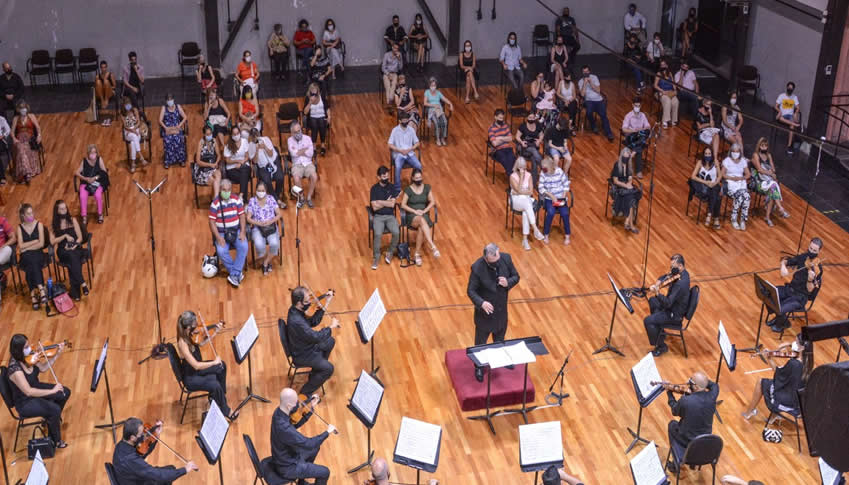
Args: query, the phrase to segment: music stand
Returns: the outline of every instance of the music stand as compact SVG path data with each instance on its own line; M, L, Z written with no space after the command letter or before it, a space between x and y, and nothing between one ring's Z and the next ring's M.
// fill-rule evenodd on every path
M633 314L634 310L629 300L620 290L609 273L607 273L608 278L615 294L614 305L611 317L608 336L605 339L605 344L593 352L593 355L606 351L611 351L623 357L626 355L611 344L612 335L615 319L617 307L620 301L630 313Z
M521 425L519 427L519 460L521 472L535 472L534 485L537 484L539 473L551 466L562 468L564 463L562 440L561 425L560 421L547 422Z
M375 367L374 344L373 337L386 314L386 309L381 299L378 288L376 288L359 313L355 323L360 339L363 344L371 344L370 352L371 356L371 369L370 374L374 377L381 367Z
M670 483L660 460L657 450L655 442L651 441L646 447L630 460L629 465L634 485L665 485Z
M240 365L247 358L248 366L249 381L247 389L247 395L237 407L234 413L238 412L252 399L265 403L270 403L268 399L253 393L252 386L252 365L250 352L257 340L259 335L257 326L254 315L252 313L235 338L231 339L231 343L236 363Z
M753 347L738 350L741 352L754 353L759 351L761 346L759 342L762 328L765 323L765 317L764 313L767 309L766 317L771 313L778 315L781 314L780 302L778 294L778 290L773 284L759 276L758 274L754 274L754 283L755 295L762 303L758 324L755 343Z
M440 426L420 421L404 416L402 418L393 455L393 462L416 469L416 485L420 484L420 475L422 470L431 473L435 473L438 466L441 444L442 431Z
M203 420L202 426L195 438L200 448L210 465L218 465L219 473L219 483L223 485L223 470L221 460L220 453L229 430L229 423L214 400L210 402L210 406Z
M662 393L663 389L660 385L651 385L651 382L659 382L662 380L658 372L652 353L647 353L638 363L631 368L630 374L635 393L639 406L638 423L636 431L627 428L633 439L625 451L626 454L630 452L638 442L649 443L649 441L640 435L643 409L649 405Z
M45 466L39 450L37 450L30 470L26 480L25 485L47 485L49 482L49 475Z
M717 341L720 349L720 355L718 359L718 364L715 381L718 385L721 373L722 363L724 360L730 372L733 372L736 368L736 361L737 353L736 346L731 343L724 326L721 320L720 321L718 327ZM723 422L717 408L715 408L715 413L720 423L724 423ZM718 400L716 404L717 407L724 401Z
M839 471L832 468L821 456L818 460L818 467L821 477L822 485L837 485L841 483L842 475Z
M110 417L110 423L95 425L95 429L111 429L113 438L113 444L117 443L116 433L115 428L123 425L125 421L123 420L116 422L114 417L113 406L111 395L111 389L108 378L108 373L105 366L107 356L109 339L107 338L102 348L99 359L95 361L93 368L91 385L90 389L91 393L95 393L97 389L101 375L104 375L106 389L108 406Z
M382 401L385 389L381 382L373 375L362 370L351 398L347 407L360 421L367 428L367 457L366 461L348 470L349 475L367 466L371 465L374 453L374 451L371 446L371 431L376 421Z

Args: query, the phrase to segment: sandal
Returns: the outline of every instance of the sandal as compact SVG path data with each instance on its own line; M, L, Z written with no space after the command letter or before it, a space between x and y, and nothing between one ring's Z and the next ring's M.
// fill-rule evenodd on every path
M135 163L132 163L129 168L129 172L131 173L135 173L136 169L136 167Z
M790 215L786 210L781 212L781 217L784 218L789 218L790 216Z
M436 258L440 258L441 254L439 250L437 249L435 245L432 248L432 253L435 259Z
M103 224L104 220L104 215L102 214L98 214L97 221L98 224Z
M419 253L415 253L414 258L416 266L422 266L423 263L421 255Z
M36 295L34 292L31 296L33 310L37 311L40 307L40 300Z
M766 224L770 227L773 227L774 225L774 223L770 220L772 219L766 218L765 220Z
M56 447L62 449L67 447L69 445L63 440L61 440L56 443Z
M756 409L755 409L750 412L747 413L747 412L742 413L743 418L748 421L750 419L758 414L758 410Z
M81 216L81 220L83 225L87 225L87 216Z

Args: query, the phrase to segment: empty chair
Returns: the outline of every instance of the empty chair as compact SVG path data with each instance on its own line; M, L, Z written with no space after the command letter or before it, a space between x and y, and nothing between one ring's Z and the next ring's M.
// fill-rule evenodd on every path
M99 66L99 56L94 48L81 48L77 58L77 66L76 73L78 82L82 82L82 78L83 74L92 73L96 73Z
M537 49L540 47L545 55L553 44L552 33L549 29L547 24L537 24L534 28L532 36L532 56L536 56Z
M719 436L712 434L703 434L694 438L685 449L679 444L673 440L667 458L667 467L672 456L676 470L676 485L680 482L680 471L683 465L689 465L699 470L704 464L712 466L712 479L711 484L715 483L716 465L719 459L723 446L723 441Z
M54 79L57 84L61 84L60 79L60 75L65 74L70 74L72 83L76 81L76 71L77 69L75 57L71 49L60 49L56 51L53 64Z
M184 42L178 52L178 63L180 67L180 73L181 79L185 79L186 75L186 67L189 67L190 74L193 74L198 63L201 52L200 48L196 42Z
M35 87L37 84L36 80L38 76L47 76L49 83L53 84L52 68L51 70L52 64L49 52L46 50L34 50L27 62L27 72L29 75L31 86Z

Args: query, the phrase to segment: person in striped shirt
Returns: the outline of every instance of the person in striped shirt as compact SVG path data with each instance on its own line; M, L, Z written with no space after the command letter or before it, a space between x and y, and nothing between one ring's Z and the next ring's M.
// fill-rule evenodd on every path
M224 265L229 274L227 280L233 287L238 287L244 278L243 270L248 250L245 225L246 221L244 206L242 200L231 192L232 184L230 180L225 178L220 182L220 194L213 199L209 212L209 224L219 261ZM230 252L232 248L236 248L236 259L231 258Z
M512 173L516 157L513 148L512 142L513 138L510 128L505 120L505 113L503 109L495 109L494 122L490 127L488 131L488 141L493 146L494 150L491 157L503 166L507 174Z
M543 232L545 245L549 243L549 235L554 217L558 212L563 222L565 236L564 245L570 244L570 224L568 198L568 193L570 189L570 182L566 174L571 164L571 159L565 162L565 170L558 167L552 158L546 157L541 162L542 170L539 181L538 192L544 203L545 215Z

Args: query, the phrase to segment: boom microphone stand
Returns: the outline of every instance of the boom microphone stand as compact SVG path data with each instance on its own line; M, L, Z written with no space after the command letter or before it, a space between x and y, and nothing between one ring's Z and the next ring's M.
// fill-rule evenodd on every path
M820 139L819 149L817 159L816 169L811 184L810 195L807 199L806 207L800 232L799 241L797 245L796 253L800 253L801 246L803 239L810 206L811 205L810 200L813 195L816 182L820 169L820 163L822 151L822 146L825 139L823 135Z
M651 228L653 201L654 183L657 160L657 141L660 136L660 124L656 122L652 128L649 136L649 140L653 140L653 146L652 167L650 179L649 197L648 214L648 218L646 230L646 239L644 253L643 269L641 283L641 288L645 288L648 252L649 252Z
M296 233L295 238L297 266L297 272L298 286L301 286L301 258L300 245L301 241L299 237L299 222L300 206L302 205L303 189L300 187L295 186L290 189L297 195L297 201L295 209L296 217Z
M149 189L143 188L135 179L134 182L139 191L148 198L149 208L150 237L155 299L155 303L158 343L153 346L150 355L138 362L139 365L151 358L158 359L166 358L167 354L161 327L160 307L158 293L158 284L156 267L156 249L154 231L154 219L152 213L152 197L154 193L158 192L167 180L167 175L161 182L154 187Z

